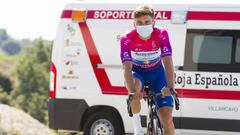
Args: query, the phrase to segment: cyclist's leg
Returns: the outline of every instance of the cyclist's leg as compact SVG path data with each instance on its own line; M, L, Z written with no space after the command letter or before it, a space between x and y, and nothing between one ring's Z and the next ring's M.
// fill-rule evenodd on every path
M159 117L164 129L164 135L175 135L175 129L173 121L172 113L173 109L173 107L172 107L164 106L166 107L161 107L158 111L158 117Z
M136 100L133 100L131 106L132 111L133 115L133 123L135 135L143 135L143 130L141 124L140 112L141 108L140 99ZM141 75L135 72L133 72L134 82L135 90L139 92L143 89L144 81Z
M165 98L159 96L158 98L157 96L157 108L158 112L157 110L158 117L159 117L164 129L164 135L175 135L175 129L173 121L172 113L173 109L173 101L174 103L172 96L168 96L164 97Z
M164 135L175 135L175 130L172 116L173 106L174 102L172 96L168 96L164 97L158 96L156 100L157 112L164 129ZM159 68L158 79L154 80L153 84L152 89L156 93L160 92L161 89L167 85L166 80L165 73L163 67Z
M144 83L143 77L138 73L137 72L133 72L133 76L135 89L136 91L134 92L139 92L143 89ZM140 100L133 100L131 105L133 114L138 113L140 112L141 108Z

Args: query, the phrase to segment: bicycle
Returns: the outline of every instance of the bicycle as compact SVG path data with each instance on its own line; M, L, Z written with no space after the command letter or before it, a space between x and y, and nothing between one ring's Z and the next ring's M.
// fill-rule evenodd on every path
M163 135L162 125L161 125L159 117L157 115L157 109L155 103L157 95L158 96L162 96L162 93L154 93L150 91L150 86L147 82L144 86L144 91L146 95L143 98L147 101L148 109L148 117L149 119L147 125L147 135L159 135L159 132L160 134L161 135ZM172 89L170 89L171 95L173 96L175 103L175 109L178 110L180 105L178 97L177 98L177 93ZM130 118L131 117L133 116L132 112L131 107L130 105L134 95L130 94L127 99L127 107ZM160 128L160 132L159 131Z

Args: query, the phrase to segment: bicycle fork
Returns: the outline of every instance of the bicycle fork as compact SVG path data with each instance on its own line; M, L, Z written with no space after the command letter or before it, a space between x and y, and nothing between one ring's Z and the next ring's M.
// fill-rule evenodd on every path
M154 120L157 120L157 124L160 129L161 135L163 135L163 132L161 123L159 118L157 114L157 109L153 102L154 101L149 100L147 101L148 105L148 115L149 113L148 118L147 131L147 135L155 135L155 133L154 128L157 128L155 127L154 126ZM158 131L157 133L159 133Z

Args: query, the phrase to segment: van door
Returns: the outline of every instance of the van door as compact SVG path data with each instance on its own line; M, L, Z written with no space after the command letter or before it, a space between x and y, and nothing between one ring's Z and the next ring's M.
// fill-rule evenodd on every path
M187 31L183 72L184 84L185 84L182 90L182 110L181 129L187 129L184 134L190 133L191 134L195 132L192 130L201 130L205 134L213 131L214 134L233 134L233 132L240 132L240 127L239 129L240 121L240 66L240 30L212 29L189 28ZM229 131L224 133L218 131ZM207 132L202 130L208 130Z

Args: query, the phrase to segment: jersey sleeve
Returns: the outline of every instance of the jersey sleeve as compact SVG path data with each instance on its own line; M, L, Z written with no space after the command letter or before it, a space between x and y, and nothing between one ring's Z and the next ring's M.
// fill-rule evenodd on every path
M161 30L160 36L161 42L161 56L163 57L168 56L172 56L172 50L171 45L169 39L168 32L165 30Z
M126 37L122 37L120 40L120 55L122 63L126 61L132 61L131 52L130 39L129 39Z

